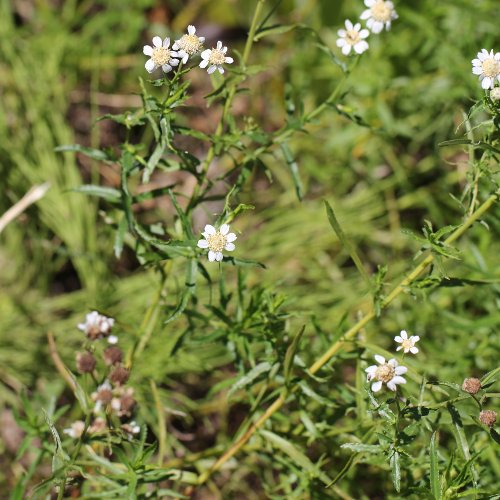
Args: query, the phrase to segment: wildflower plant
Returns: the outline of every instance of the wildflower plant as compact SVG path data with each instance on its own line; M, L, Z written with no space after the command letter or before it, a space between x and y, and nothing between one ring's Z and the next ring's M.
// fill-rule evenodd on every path
M141 107L102 117L119 127L124 141L114 148L91 148L74 144L58 147L59 152L77 152L114 169L118 176L115 187L95 183L75 186L73 196L84 194L99 199L103 219L114 240L112 252L117 260L131 254L140 267L149 270L155 287L140 324L126 324L93 310L77 328L85 334L72 371L60 359L54 339L49 334L51 358L81 407L67 415L50 413L45 424L53 439L53 474L38 487L46 494L52 487L62 499L74 485L83 495L114 495L118 498L186 497L213 480L213 487L223 489L221 475L273 467L273 474L262 473L270 497L360 498L366 494L344 480L363 473L368 464L391 498L416 495L420 498L447 498L494 494L491 478L481 480L478 463L495 460L486 455L497 440L493 385L500 369L484 365L475 391L426 368L428 334L421 327L423 348L415 347L420 338L400 329L399 320L412 297L430 299L433 290L474 282L474 278L453 278L449 268L467 270L457 246L459 238L486 216L499 199L497 186L499 110L494 98L494 53L482 53L472 67L487 92L464 119L465 137L439 143L441 147L468 146L470 171L456 200L463 219L448 221L424 219L423 236L405 230L416 257L405 259L406 268L393 270L390 262L383 262L374 273L350 237L357 224L343 228L331 204L325 200L324 225L330 224L346 255L345 267L360 275L356 285L359 295L333 324L322 323L272 286L264 286L266 267L248 241L263 241L250 215L260 201L254 190L258 179L292 185L294 203L315 203L294 153L298 139L317 126L321 115L332 110L356 128L376 130L346 105L350 78L360 56L371 57L367 38L389 30L398 16L393 2L379 0L359 2L360 22L344 21L345 28L331 29L329 43L305 25L273 26L270 21L278 5L264 12L264 0L257 1L244 46L209 38L201 26L189 25L180 35L169 28L167 38L156 36L142 50L148 58L138 83ZM254 46L291 32L307 33L320 57L326 57L336 77L319 101L307 102L287 90L283 92L282 121L271 126L236 113L234 103L265 69L251 64ZM201 379L217 368L221 375L203 395L199 415L188 414L196 405L181 389L175 375L188 373L195 364ZM185 118L192 111L194 81L201 79L210 89L203 102L221 118L208 129L198 129ZM211 412L220 405L237 413L238 429L206 440L193 422L200 417L209 429L216 425ZM484 137L469 123L478 109L493 118L484 122ZM296 224L294 245L308 241L307 220ZM458 453L444 454L440 435L457 443ZM167 219L159 217L155 203L169 206ZM467 412L466 424L474 429L473 439L468 438L463 412ZM143 406L151 410L146 420L141 415ZM313 257L322 262L328 250ZM142 378L134 369L142 363ZM394 195L392 183L386 197Z

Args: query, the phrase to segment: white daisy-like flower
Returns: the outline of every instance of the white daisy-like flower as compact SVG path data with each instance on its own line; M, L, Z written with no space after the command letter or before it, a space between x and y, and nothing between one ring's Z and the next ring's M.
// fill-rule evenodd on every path
M363 0L367 8L361 15L359 19L367 20L367 26L372 32L376 34L380 33L383 29L390 30L392 21L398 18L398 15L394 7L394 5L391 1L377 0Z
M403 330L400 333L400 335L395 337L394 340L402 345L397 347L396 351L403 349L405 354L409 352L415 354L419 352L419 349L414 345L420 340L420 336L412 336L408 337L407 331Z
M146 70L151 73L161 66L163 72L167 73L171 71L171 70L180 63L178 59L179 55L175 50L169 49L170 43L170 38L166 37L163 41L159 36L155 36L152 41L153 47L146 45L143 48L143 53L151 58L145 63Z
M496 101L500 101L500 87L496 87L491 90L489 95L491 100Z
M394 359L390 359L387 363L383 356L375 355L375 359L379 364L368 367L365 371L367 374L367 381L375 380L371 387L373 392L378 392L382 387L384 382L391 391L396 391L398 384L405 384L406 380L401 376L407 372L407 368L403 366L399 366L397 361Z
M369 48L368 44L365 40L369 35L370 32L366 29L361 29L361 24L357 22L354 26L350 20L346 20L345 23L346 30L342 29L338 30L338 36L340 37L336 42L337 46L341 48L344 55L348 55L351 51L352 47L357 54L361 54Z
M212 74L216 69L222 74L224 73L224 69L221 64L233 64L233 58L226 56L227 48L225 45L223 48L222 42L218 40L216 48L204 50L201 54L202 60L199 65L200 68L205 68L208 66L207 74Z
M74 422L73 422L70 427L63 430L63 434L64 433L68 435L73 439L77 439L81 437L85 428L85 424L82 420L78 420Z
M86 334L89 339L94 340L104 337L108 337L114 324L115 320L100 314L96 311L93 311L86 315L85 323L78 324L78 328ZM117 339L115 336L110 336L108 341L112 343L112 340Z
M489 53L486 49L483 49L477 54L477 58L472 60L472 74L478 75L483 89L494 89L495 79L497 79L500 83L500 52L495 53L492 49Z
M222 224L218 231L211 225L206 225L202 234L205 238L199 240L197 244L198 247L204 249L208 249L208 258L210 262L217 261L222 261L223 257L222 250L232 251L236 248L233 242L238 238L234 233L229 233L230 226L227 224Z
M186 64L190 56L192 56L197 53L202 49L205 37L199 37L195 34L196 30L195 26L189 24L188 29L188 33L184 35L172 45L172 49L178 52L178 57L182 59L183 64Z

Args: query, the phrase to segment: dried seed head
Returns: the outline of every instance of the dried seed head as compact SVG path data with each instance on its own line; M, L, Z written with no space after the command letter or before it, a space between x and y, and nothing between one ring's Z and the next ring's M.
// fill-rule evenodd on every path
M475 378L466 378L463 383L462 388L462 390L470 394L477 394L481 388L481 382L479 379Z
M119 386L123 385L128 381L129 377L129 370L128 370L122 366L118 366L113 369L109 376L109 379L115 386Z
M113 397L113 395L111 389L105 388L101 388L96 392L94 397L95 401L98 401L105 405L108 405L111 401Z
M120 398L120 410L119 412L120 416L125 416L130 417L135 409L137 402L133 396L134 392L131 388L126 390Z
M490 410L484 410L480 412L479 419L483 424L488 426L489 427L493 427L496 421L497 415L496 411Z
M87 352L78 352L76 355L76 364L78 372L82 373L91 373L95 369L96 365L96 360L91 352L85 351Z
M119 347L115 346L110 346L112 347L109 347L105 350L103 355L105 363L109 366L121 363L123 357L123 353L121 349Z

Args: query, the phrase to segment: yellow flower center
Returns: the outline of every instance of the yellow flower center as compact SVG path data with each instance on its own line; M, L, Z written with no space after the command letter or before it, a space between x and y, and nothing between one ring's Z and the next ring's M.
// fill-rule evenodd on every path
M482 64L482 68L483 74L487 77L493 78L497 76L500 72L500 62L493 58L490 58L485 60Z
M224 248L226 244L227 240L226 236L219 232L214 233L216 234L206 236L206 240L207 242L210 250L214 252L221 252Z
M375 4L371 9L371 13L372 17L377 21L382 22L387 22L391 20L392 11L391 7L387 5L385 1L381 0Z
M202 47L202 43L196 35L192 35L186 34L181 37L177 44L181 50L185 51L187 54L192 55L198 52Z
M219 66L225 63L225 55L221 50L217 49L212 49L209 58L209 64Z
M358 31L354 30L347 30L346 33L345 39L350 45L354 45L358 43L361 39Z
M384 364L376 368L375 375L376 379L385 383L389 382L394 377L395 373L395 368L388 364Z
M413 343L410 339L407 339L403 340L402 344L401 344L404 350L408 350L412 348L413 347Z
M151 58L153 61L157 66L162 66L168 64L168 63L171 58L171 51L168 49L164 47L155 47L152 54Z

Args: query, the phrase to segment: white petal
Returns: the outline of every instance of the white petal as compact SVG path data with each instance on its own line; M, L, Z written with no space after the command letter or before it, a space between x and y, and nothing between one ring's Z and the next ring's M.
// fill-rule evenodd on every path
M82 331L86 331L86 324L82 323L81 323L77 325L77 328Z
M219 262L223 260L223 256L222 252L217 252L215 256L216 261L220 261Z
M229 233L228 235L227 233L226 240L228 242L234 242L237 238L238 237L234 234L236 233Z
M159 36L155 36L152 41L154 46L157 47L157 48L162 47L162 40Z
M229 232L230 226L227 224L222 224L219 230L221 234L225 235Z
M151 46L147 45L146 44L143 48L143 53L147 56L151 56L153 52L153 48Z
M179 60L177 59L170 59L169 64L172 66L177 66L179 64Z
M208 235L212 235L216 233L217 232L214 226L207 224L204 229L205 233Z
M402 375L406 373L408 369L404 366L399 366L395 367L395 374L398 375Z
M234 61L232 57L226 57L225 59L225 63L228 64L232 64Z
M211 54L211 49L205 49L201 54L202 59L209 59Z
M200 68L206 68L208 64L208 60L205 59L201 61L199 65Z
M351 30L353 29L353 25L351 21L349 20L345 20L345 25L347 29L347 30Z
M118 342L118 337L114 335L110 335L107 339L108 343L111 344L117 344Z
M208 258L210 262L213 262L214 261L216 257L216 253L210 250L208 253Z
M398 346L396 349L396 351L399 351L404 348L402 346Z
M205 37L198 37L199 40L202 44L205 40Z
M338 40L337 38L336 45L339 47L344 47L346 44L347 43L345 39L341 38L339 38Z
M373 7L375 5L376 1L377 0L365 0L365 2L364 2L367 7Z
M191 25L189 25L188 28L188 34L190 35L194 35L196 31L196 30L195 26Z
M359 32L361 28L361 24L360 23L356 23L353 28L354 30Z
M483 71L482 66L474 66L472 69L472 73L476 75L478 75L482 74Z
M375 355L374 357L376 361L380 364L385 364L385 358L383 356L379 355Z
M396 342L401 343L403 342L403 338L400 336L395 336L394 339Z
M362 41L354 45L354 49L357 54L361 54L369 48L368 42Z
M372 10L368 9L364 11L363 12L360 17L360 19L365 20L371 17L371 11Z
M150 73L154 71L156 67L156 66L153 60L151 59L149 59L145 64L145 69Z
M414 346L410 348L410 352L413 354L417 354L419 351L420 350L416 347Z
M346 36L346 30L342 29L339 29L337 32L338 36L343 38L344 37Z
M408 337L407 332L404 330L403 329L400 333L400 336L404 339L406 340Z
M420 337L418 336L411 336L410 339L413 343L415 343L419 341L420 339Z
M176 40L172 46L172 49L175 50L179 50L178 40Z
M212 74L217 68L217 66L213 65L209 67L207 71L209 73L207 74Z
M386 363L389 365L395 368L398 366L398 363L396 359L392 358Z
M379 392L382 387L382 381L377 381L372 384L371 388L373 392Z
M204 249L208 248L208 242L204 239L200 239L197 244L198 247Z
M168 64L162 66L162 70L166 73L170 72L172 70L172 66L171 66Z
M373 20L370 27L371 29L374 34L378 34L382 31L384 27L384 23L379 21Z
M372 365L365 369L365 372L368 373L369 378L371 376L372 378L378 368L377 365Z
M222 43L223 42L219 41L218 40L216 48L219 50L223 49L222 48Z
M224 250L230 251L234 251L235 247L234 243L227 243L224 248L226 249Z
M484 49L482 49L482 51L477 54L478 60L479 58L482 62L483 61L489 57L489 56L488 52Z
M493 88L494 79L493 81L493 79L489 77L485 77L482 81L481 85L483 89Z
M390 382L390 383L397 384L406 384L406 380L403 377L399 376L395 376Z
M221 66L217 66L217 68L220 74L224 74L225 71L223 67Z
M347 56L350 53L351 49L352 46L349 44L347 44L342 47L342 53Z
M186 64L189 58L189 54L185 53L183 53L182 56L182 60L183 64Z
M170 44L170 38L168 37L166 38L165 38L163 42L163 46L164 48L168 48Z

